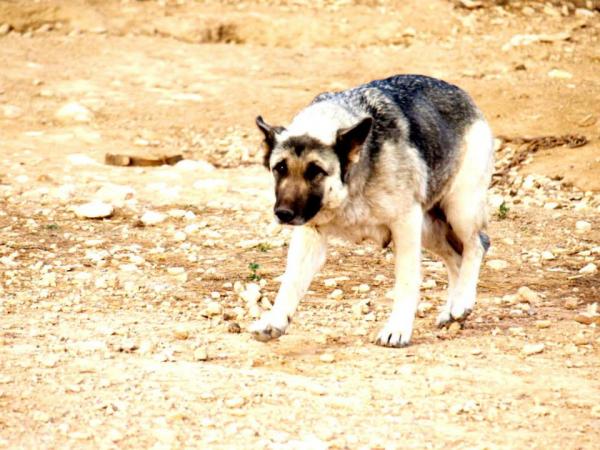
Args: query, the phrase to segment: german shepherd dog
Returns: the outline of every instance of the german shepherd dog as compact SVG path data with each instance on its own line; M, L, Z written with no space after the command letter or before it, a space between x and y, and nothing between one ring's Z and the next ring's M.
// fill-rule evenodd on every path
M280 223L294 226L287 259L287 266L273 308L251 325L249 331L258 341L268 341L284 334L313 277L325 262L328 236L339 236L358 243L368 238L384 246L393 243L395 258L394 300L391 315L376 338L376 344L389 347L401 347L409 344L420 293L420 263L422 247L440 256L448 269L448 298L437 319L437 325L442 328L454 321L464 321L474 308L480 265L491 242L483 231L486 226L486 194L493 166L493 137L487 122L470 97L458 87L437 79L418 75L399 75L375 81L345 91L321 93L285 127L268 125L259 115L255 122L264 135L264 164L274 174L276 199L274 212Z

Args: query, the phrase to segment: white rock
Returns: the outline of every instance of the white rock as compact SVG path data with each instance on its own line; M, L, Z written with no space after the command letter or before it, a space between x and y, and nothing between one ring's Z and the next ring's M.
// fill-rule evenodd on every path
M153 211L146 211L140 219L143 224L147 226L157 225L157 224L161 223L167 219L167 215L159 212Z
M99 202L90 202L85 204L79 205L74 208L74 211L77 216L81 218L85 218L96 219L110 217L114 212L113 206L107 203Z
M323 280L323 285L327 288L334 288L337 286L337 282L336 280L332 278L328 278L328 279Z
M61 121L66 122L72 122L85 123L90 122L93 118L93 113L89 109L82 105L76 102L71 102L62 106L55 114L55 118Z
M548 76L551 78L560 79L569 79L573 78L573 74L569 72L564 70L558 69L553 69L548 72Z
M577 232L582 234L591 231L592 227L591 223L581 220L576 222L576 230Z
M134 198L135 190L130 186L108 183L100 188L93 196L96 200L110 203L119 207L123 207L127 200Z
M175 164L175 168L182 171L189 172L196 172L198 171L211 172L215 170L215 167L211 164L205 161L199 160L192 160L184 159Z
M540 298L538 293L526 286L523 286L519 288L517 292L518 298L525 302L532 303L538 302Z
M554 254L550 251L543 251L541 255L543 260L553 260L556 258Z
M335 289L335 290L331 292L328 296L329 298L334 299L341 299L344 295L343 291L340 289Z
M67 159L70 164L77 166L90 165L94 165L98 164L94 159L84 154L72 154L67 156Z
M249 283L246 285L246 289L239 293L239 297L244 301L249 304L253 304L257 303L261 296L260 287L257 283Z
M327 353L323 354L319 357L320 361L327 363L331 363L335 361L335 355L334 355L330 353Z
M2 112L4 117L9 119L16 118L20 117L23 113L22 109L16 106L12 105L3 105L2 108Z
M538 354L543 352L546 346L542 343L538 343L536 344L526 344L523 348L522 350L525 355L530 356L528 355Z
M426 279L422 284L422 288L425 289L432 289L436 287L437 285L436 281L433 279Z
M598 270L597 265L593 263L589 263L582 268L579 271L580 274L595 274Z
M359 285L357 290L361 293L365 293L370 291L370 287L368 284L364 284L364 283Z
M219 315L222 313L222 307L220 303L216 302L212 301L214 302L210 302L204 312L204 314L210 317L214 316Z
M181 231L176 231L173 235L173 239L178 242L182 242L186 240L187 238L187 236L185 232Z
M491 269L494 270L503 270L507 268L508 266L508 262L504 260L498 259L494 259L486 262L486 266Z

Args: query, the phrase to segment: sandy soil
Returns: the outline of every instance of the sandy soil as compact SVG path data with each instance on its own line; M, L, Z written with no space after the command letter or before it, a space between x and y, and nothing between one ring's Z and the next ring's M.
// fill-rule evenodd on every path
M599 2L567 2L417 1L51 1L29 2L13 0L0 5L0 448L310 448L597 448L600 435L600 320L596 310L600 297L600 19ZM335 242L324 271L317 277L287 336L266 345L251 340L245 328L273 300L284 264L289 230L273 225L271 179L260 165L259 135L252 124L256 115L284 124L319 92L346 87L395 73L422 73L444 78L465 88L485 112L498 136L497 177L490 194L492 248L481 276L478 306L464 329L436 330L434 317L445 298L445 274L440 262L425 254L422 299L412 346L392 351L370 343L389 312L392 265L390 251ZM106 152L148 156L182 154L188 161L170 167L116 167L103 164ZM110 219L78 219L76 206L99 199L116 208ZM585 136L584 146L532 147L522 138ZM259 303L243 300L247 282L261 285ZM145 225L141 219L147 211L165 214L156 225ZM56 114L67 104L77 104L77 113ZM342 289L341 298L331 298L333 289Z

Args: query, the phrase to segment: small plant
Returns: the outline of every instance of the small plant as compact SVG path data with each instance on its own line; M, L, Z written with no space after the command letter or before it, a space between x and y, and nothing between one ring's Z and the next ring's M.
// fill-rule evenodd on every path
M251 272L248 278L251 281L258 281L262 278L258 275L257 271L260 267L260 265L254 262L253 262L248 265L248 267Z
M268 251L272 248L270 244L265 242L264 242L256 245L256 247L259 251L264 253Z
M500 220L503 220L507 218L507 215L510 209L509 208L504 201L499 205L497 215Z
M59 228L60 227L56 224L52 223L46 225L46 229L51 230L58 230Z

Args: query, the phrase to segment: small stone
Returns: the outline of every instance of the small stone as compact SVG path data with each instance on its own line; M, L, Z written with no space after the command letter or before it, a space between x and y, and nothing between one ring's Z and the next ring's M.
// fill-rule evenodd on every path
M335 279L331 278L327 279L326 278L323 282L323 285L327 288L334 288L337 286L337 282Z
M10 119L15 119L23 115L23 110L20 108L16 106L12 105L3 105L2 108L2 113L5 118Z
M145 225L148 226L156 225L166 220L168 216L162 213L154 211L146 211L139 220Z
M39 360L40 364L45 367L48 368L53 368L56 366L60 359L58 355L52 354L42 356Z
M234 409L242 407L246 402L245 398L239 397L233 397L228 399L224 401L226 407Z
M564 306L566 309L571 310L577 309L578 305L578 300L575 298L567 298L565 301Z
M89 202L75 207L74 211L77 216L81 218L98 219L110 217L114 213L114 209L112 205L106 203L100 202Z
M185 232L181 231L176 231L173 235L173 239L178 242L182 242L186 240L187 238L187 236Z
M138 349L140 347L139 346L135 340L131 338L127 338L122 341L118 348L120 352L132 352Z
M592 227L591 223L581 220L576 222L576 232L582 234L591 231Z
M573 74L565 70L557 69L553 69L548 72L548 76L551 78L560 79L569 79L573 78Z
M222 308L221 304L213 301L209 303L207 307L204 311L204 315L210 317L222 314L223 309Z
M519 298L520 299L525 302L532 303L538 302L540 299L539 294L534 291L528 287L527 286L523 286L518 289L517 294Z
M448 333L453 336L459 334L462 328L460 323L458 322L452 322L448 328Z
M377 274L374 279L374 283L378 285L382 283L386 280L386 276L382 274Z
M545 347L546 346L542 343L538 343L534 344L526 344L523 348L522 350L525 355L528 356L541 353L544 351Z
M260 291L260 285L253 283L247 283L245 289L239 293L239 297L244 301L249 304L257 303L259 299L260 299L262 295ZM235 291L237 285L233 287Z
M0 35L5 35L9 33L11 31L12 27L11 25L7 23L4 23L0 25Z
M594 274L598 272L598 269L596 264L593 263L589 263L582 268L579 271L580 274L586 274L584 275L590 274Z
M193 353L194 360L197 361L206 361L209 359L208 356L207 348L205 346L201 346L201 347L196 348Z
M331 363L335 361L335 357L333 354L329 353L321 354L319 358L321 362L327 363Z
M545 329L550 327L551 325L551 321L549 320L539 320L535 322L536 327L540 329Z
M542 259L545 260L553 260L556 258L554 254L550 251L543 251L541 255Z
M436 287L437 286L437 282L433 279L428 279L424 281L421 286L424 289L432 289Z
M508 266L508 262L504 260L500 259L494 259L486 262L486 266L491 269L494 270L503 270L507 268Z
M190 335L190 331L189 329L186 325L182 324L177 324L174 330L174 334L175 338L180 340L184 340L188 339Z
M580 346L587 345L590 343L590 339L584 335L582 334L578 334L578 335L574 337L573 342L575 345Z
M344 294L344 292L340 289L335 289L335 290L331 292L328 296L329 298L334 299L339 299L343 298Z
M235 322L230 322L227 330L230 333L237 334L241 333L241 328L239 324Z
M70 122L85 123L90 122L93 118L93 113L89 109L82 105L76 102L71 102L62 106L55 114L55 118L63 122Z
M365 293L370 291L370 287L368 284L364 284L364 283L359 285L357 290L361 293Z

